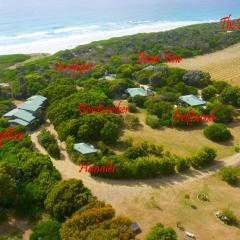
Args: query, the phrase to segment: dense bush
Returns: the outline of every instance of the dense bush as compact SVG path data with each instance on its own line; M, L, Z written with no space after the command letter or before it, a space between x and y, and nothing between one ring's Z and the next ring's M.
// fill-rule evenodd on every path
M129 112L134 113L138 112L137 108L135 103L130 103L129 102L128 107Z
M143 108L144 106L144 105L146 98L145 96L135 95L137 96L131 97L129 98L129 102L131 102L135 103L137 107Z
M238 107L240 106L240 88L238 87L228 86L230 87L226 87L221 93L220 96L221 100L223 103L232 105Z
M189 159L185 158L178 158L176 161L176 168L178 172L186 172L188 169L189 171L190 165Z
M158 223L151 229L144 239L145 240L177 240L177 235L175 231L170 227L165 227L160 223Z
M195 155L190 158L190 162L192 166L192 167L197 168L202 168L208 165L213 162L216 156L216 151L213 149L209 147L204 147L199 153Z
M130 159L135 159L139 157L147 156L152 155L159 156L163 156L163 147L148 143L149 142L143 142L143 143L133 146L130 147L125 151L124 156Z
M208 86L203 89L202 90L202 95L203 99L207 101L208 100L209 100L214 97L217 93L219 91L212 85L210 85Z
M0 128L8 128L10 124L9 123L8 119L6 118L0 118Z
M85 187L84 186L80 180L72 179L67 181L62 181L56 184L48 195L45 201L45 206L51 215L52 216L61 221L65 219L66 217L71 216L71 214L83 206L90 202L93 198L91 194L90 190Z
M239 221L238 219L232 210L228 209L223 209L220 213L220 215L218 216L225 224L232 225L238 225Z
M115 213L114 209L109 205L104 206L106 207L88 209L80 213L75 214L65 222L62 226L60 230L62 240L68 240L72 238L75 239L79 239L80 234L85 230L91 225L99 224L100 223L106 220L108 220L114 217Z
M140 123L139 118L136 116L132 114L126 114L124 117L124 123L125 127L131 129L135 129L139 127Z
M215 102L207 105L207 110L211 112L209 113L216 116L215 117L214 122L219 123L231 123L233 120L235 113L235 112L234 108L230 105L226 105L219 102Z
M61 158L60 157L60 151L55 138L50 132L43 128L38 136L38 140L41 145L47 150L50 155L51 156L57 159Z
M157 116L153 115L147 115L146 120L146 124L152 128L159 128L161 126L160 123L160 122Z
M30 240L37 240L41 239L48 240L61 240L59 230L61 226L61 224L55 220L51 220L51 219L44 222L42 222L36 225L33 229L33 231L30 237Z
M231 132L227 129L225 125L220 123L215 123L207 127L204 131L204 135L209 139L213 141L219 142L226 141L232 138Z
M198 87L204 87L211 83L210 78L211 78L209 73L204 73L200 71L187 71L183 76L183 82L187 84L188 85Z
M238 179L240 176L240 167L222 167L224 168L220 169L219 174L220 178L224 181L225 181L230 184L235 185L238 180Z

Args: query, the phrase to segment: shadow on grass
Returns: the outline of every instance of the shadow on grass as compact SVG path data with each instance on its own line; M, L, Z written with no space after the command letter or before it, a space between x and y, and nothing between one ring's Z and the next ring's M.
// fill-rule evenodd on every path
M95 180L100 183L104 183L112 185L126 186L133 187L144 186L144 185L149 187L158 188L169 186L171 186L183 183L187 181L192 181L198 178L215 173L215 171L223 166L224 166L224 162L223 162L218 161L204 169L199 170L195 169L190 169L188 172L184 173L177 173L167 176L159 176L154 178L148 179L114 179L91 176Z

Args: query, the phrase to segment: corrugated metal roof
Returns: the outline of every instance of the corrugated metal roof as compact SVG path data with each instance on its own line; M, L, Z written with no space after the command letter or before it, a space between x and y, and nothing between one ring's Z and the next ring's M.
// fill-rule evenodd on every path
M27 99L29 101L38 103L42 103L47 100L47 98L43 96L37 95L33 95L35 96L31 96L31 97Z
M78 144L74 144L74 149L79 152L83 154L97 153L95 152L97 152L97 148L96 150L93 145L88 144L84 143L76 143Z
M131 97L137 96L135 95L147 96L147 91L145 89L141 88L129 88L125 90L130 94Z
M180 100L186 103L191 106L196 106L205 105L206 103L207 102L202 100L196 96L192 95L187 95L179 97Z
M21 109L35 112L36 111L40 108L41 108L41 104L37 103L39 102L28 101L24 103L17 107Z
M35 119L35 116L34 116L30 113L24 110L20 109L16 109L18 108L14 109L7 113L2 116L6 117L10 117L15 116L17 118L19 118L25 121L30 122Z
M29 123L23 120L17 118L13 120L9 120L10 123L14 123L19 124L26 127L27 125L28 127Z

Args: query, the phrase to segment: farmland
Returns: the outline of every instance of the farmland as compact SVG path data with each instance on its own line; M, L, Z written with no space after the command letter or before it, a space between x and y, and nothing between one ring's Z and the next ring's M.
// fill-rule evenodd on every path
M207 72L209 72L213 80L226 81L233 85L240 86L240 44L236 44L221 51L219 51L201 56L199 56L192 58L185 58L179 63L171 64L173 63L167 65L172 66L183 68L190 70L201 70Z

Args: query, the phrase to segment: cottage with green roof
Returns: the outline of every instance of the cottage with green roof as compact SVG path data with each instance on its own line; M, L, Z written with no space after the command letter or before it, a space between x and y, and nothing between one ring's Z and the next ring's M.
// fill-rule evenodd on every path
M202 106L206 104L206 101L204 101L196 96L194 95L186 95L184 96L180 96L179 98L179 102L184 105L187 106L195 107L198 106Z
M91 154L93 154L97 152L97 148L96 150L93 145L88 144L84 143L76 143L78 144L74 144L74 150L75 150L80 153L84 155Z

